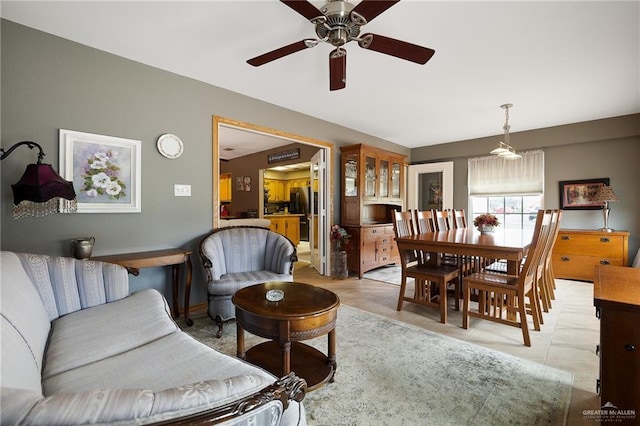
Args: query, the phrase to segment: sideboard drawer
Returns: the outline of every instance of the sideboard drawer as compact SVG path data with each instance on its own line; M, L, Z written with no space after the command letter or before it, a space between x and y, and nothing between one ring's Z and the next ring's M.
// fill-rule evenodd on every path
M587 235L559 233L554 252L563 253L569 253L578 251L580 254L597 256L612 257L622 257L623 253L623 236L597 235Z
M602 265L627 266L628 260L628 231L603 232L590 230L574 230L560 229L553 249L552 262L554 275L558 278L566 278L590 281L594 280L595 265Z
M556 277L561 278L567 278L590 281L593 280L594 274L595 266L600 265L607 265L622 266L622 258L611 258L559 253L552 254L553 270Z

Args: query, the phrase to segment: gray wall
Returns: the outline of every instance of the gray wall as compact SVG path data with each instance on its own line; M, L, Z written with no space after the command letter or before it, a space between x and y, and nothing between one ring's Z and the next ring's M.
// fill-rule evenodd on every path
M95 255L178 247L196 250L199 239L212 228L212 116L217 115L333 143L338 146L364 142L376 146L387 146L389 142L222 89L147 66L13 23L1 20L1 111L2 115L1 146L5 149L22 140L32 140L41 144L46 154L45 161L58 169L58 129L65 129L142 140L142 214L90 214L56 215L40 219L29 218L18 221L12 220L12 197L10 185L18 181L27 163L35 162L35 153L23 147L1 162L1 248L5 250L33 252L55 255L70 255L69 239L90 235L96 238ZM162 133L176 133L185 143L184 155L175 160L167 160L159 154L154 143ZM170 295L167 285L169 271L155 268L141 271L140 277L132 277L132 288L154 287ZM202 303L207 300L203 272L194 256L194 282L192 292L192 304ZM174 183L192 185L192 197L173 197ZM409 149L393 144L391 149L408 155ZM338 190L334 202L338 205Z
M0 164L1 249L34 252L55 255L70 255L70 238L92 235L96 238L95 255L183 246L196 252L199 239L210 230L212 214L211 152L212 116L217 115L333 143L337 146L365 143L409 155L410 150L383 140L193 80L150 67L34 30L2 19L1 24L1 146L6 148L21 140L34 140L42 145L47 155L45 161L58 167L58 132L59 128L142 140L142 214L90 214L56 215L41 219L12 220L11 185L19 179L26 164L35 161L35 153L23 147ZM521 145L516 132L511 140L518 149L533 148L535 141L546 150L547 188L547 207L557 206L557 180L608 176L622 201L612 206L611 226L632 231L631 250L638 249L638 162L640 145L635 115L635 133L629 130L629 118L561 127L562 131L543 129L523 134L529 145ZM466 156L485 155L498 139L486 138L412 150L412 161L430 161L453 158L455 163L455 205L466 208ZM177 133L185 143L185 153L178 160L167 160L156 151L155 140L163 133ZM132 277L132 288L156 287L169 296L169 271L155 268L145 270L137 277ZM596 228L602 223L598 211L566 214L565 226ZM191 304L204 303L206 298L203 273L194 257L194 285ZM192 197L173 197L174 183L192 185ZM334 167L335 207L339 211L339 169ZM339 159L339 149L335 149L334 160Z
M545 153L545 208L559 208L559 181L608 177L620 202L610 203L611 211L609 225L612 229L629 231L629 263L633 259L640 246L640 150L640 114L522 132L512 132L510 142L519 151L542 149ZM445 161L454 161L454 208L468 209L467 160L471 157L486 156L490 150L496 147L502 135L414 149L411 158L414 163ZM565 211L560 227L574 229L597 229L603 226L602 210Z

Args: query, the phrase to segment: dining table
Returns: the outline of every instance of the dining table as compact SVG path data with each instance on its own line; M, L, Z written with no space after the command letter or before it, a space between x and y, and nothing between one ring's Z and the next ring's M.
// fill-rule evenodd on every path
M401 253L407 250L417 250L430 253L429 262L435 264L439 264L444 253L449 254L488 259L505 259L507 264L507 273L511 275L519 275L520 265L528 250L533 236L533 229L509 229L499 228L489 233L482 233L475 228L468 227L436 232L430 232L395 238L398 248Z

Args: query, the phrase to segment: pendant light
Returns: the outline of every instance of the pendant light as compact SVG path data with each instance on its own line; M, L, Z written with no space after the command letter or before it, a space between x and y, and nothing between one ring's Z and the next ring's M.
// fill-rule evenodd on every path
M515 149L510 145L509 136L510 125L509 124L509 108L513 107L513 104L504 104L500 107L505 110L505 123L503 127L504 131L504 141L500 141L498 147L492 150L490 153L511 160L520 159L523 157L515 151Z

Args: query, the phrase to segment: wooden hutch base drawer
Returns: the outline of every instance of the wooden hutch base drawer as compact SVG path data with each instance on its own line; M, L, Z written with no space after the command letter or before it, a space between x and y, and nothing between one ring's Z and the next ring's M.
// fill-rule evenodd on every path
M376 227L362 227L362 237L364 241L368 241L377 240L385 235L385 226L380 226Z

